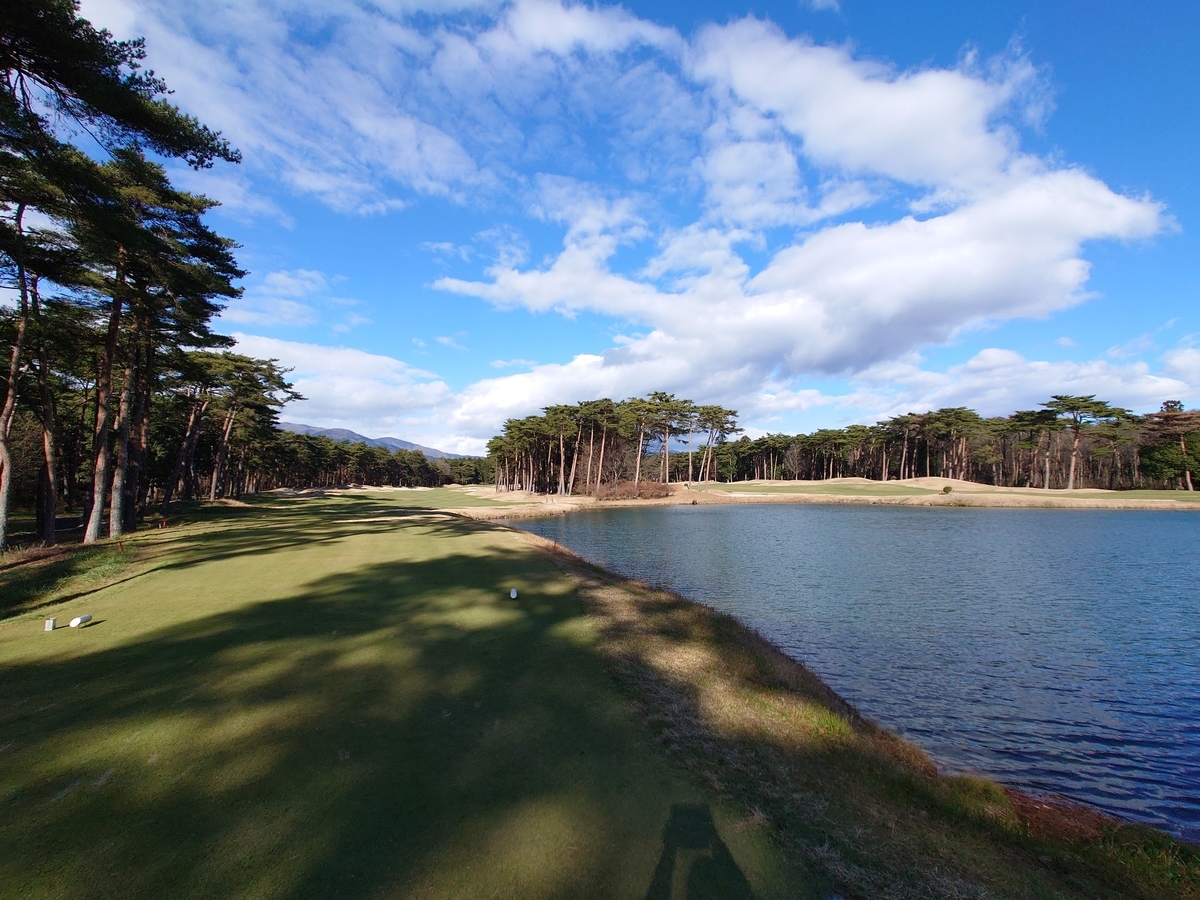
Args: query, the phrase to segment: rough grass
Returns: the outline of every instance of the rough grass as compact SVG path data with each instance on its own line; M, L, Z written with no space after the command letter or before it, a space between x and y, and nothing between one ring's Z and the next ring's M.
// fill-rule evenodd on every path
M415 897L858 898L991 897L1200 897L1200 857L1158 832L1005 791L985 780L940 777L924 754L862 718L816 678L728 617L597 570L531 536L435 511L438 500L462 501L454 492L364 492L258 500L246 507L184 510L183 524L133 536L119 581L0 624L0 897ZM62 620L90 611L94 625L44 634L40 617L51 610ZM4 571L9 587L44 578L31 558Z
M0 618L26 613L90 593L103 586L117 581L134 561L134 553L125 553L117 543L86 546L70 544L49 548L35 546L11 551L0 556Z

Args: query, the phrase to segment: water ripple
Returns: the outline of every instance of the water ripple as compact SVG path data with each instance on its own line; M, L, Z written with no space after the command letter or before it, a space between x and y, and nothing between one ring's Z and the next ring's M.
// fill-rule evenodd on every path
M1122 816L1162 827L1200 844L1200 556L1196 552L1200 518L1188 512L1009 510L764 505L600 511L519 523L615 571L671 589L737 616L812 668L865 713L919 743L949 770L982 772L1010 784L1068 795Z

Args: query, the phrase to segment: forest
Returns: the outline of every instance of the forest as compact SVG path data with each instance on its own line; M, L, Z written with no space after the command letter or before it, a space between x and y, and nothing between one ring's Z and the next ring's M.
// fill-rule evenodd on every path
M232 339L213 331L213 319L241 290L235 243L212 230L204 220L216 202L172 185L165 163L200 169L239 163L240 155L225 139L170 103L167 84L145 68L142 40L119 41L79 16L75 0L12 0L0 5L0 345L8 349L0 369L0 552L8 548L13 510L32 511L32 539L50 545L65 526L79 528L85 544L134 529L149 509L168 513L174 498L212 500L280 486L303 487L358 481L399 485L437 485L456 477L480 479L479 463L441 464L416 453L383 451L279 432L275 426L281 405L298 397L278 362L231 353Z
M1055 395L1037 408L988 419L963 406L896 416L873 425L857 425L796 435L770 434L754 439L741 435L736 411L659 393L618 402L606 399L545 408L541 415L509 420L488 446L500 489L543 493L612 496L645 496L672 482L738 481L755 479L816 480L849 477L889 480L938 476L1008 487L1133 489L1146 488L1194 490L1193 476L1200 454L1200 412L1185 410L1180 401L1165 401L1158 412L1140 416L1092 396Z

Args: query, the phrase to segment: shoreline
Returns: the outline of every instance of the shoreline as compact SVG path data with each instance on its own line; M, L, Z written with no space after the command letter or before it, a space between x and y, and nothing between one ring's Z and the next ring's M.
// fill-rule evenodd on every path
M1182 868L1194 874L1200 848L1154 826L1119 817L1068 796L1007 785L981 774L946 771L921 747L863 714L812 671L758 632L729 615L670 590L653 587L590 562L561 544L511 525L488 522L512 532L521 543L550 558L577 585L611 674L663 750L703 783L771 826L780 844L803 863L826 870L846 897L893 896L896 884L864 873L858 861L871 857L874 868L899 847L925 858L947 830L959 830L965 843L1011 852L1093 884L1091 896L1107 896L1116 887L1122 896L1200 896L1193 891L1159 893L1127 881L1127 853L1177 854ZM952 865L937 878L936 896L975 896L983 884ZM813 825L820 831L821 846L814 846Z
M761 481L710 484L703 489L693 489L683 484L672 484L670 496L657 498L598 500L588 495L523 495L520 491L502 492L489 485L466 486L460 489L471 496L503 503L504 507L476 507L452 510L478 520L513 519L560 515L585 509L640 508L655 506L769 504L872 505L941 508L1075 509L1186 511L1200 512L1200 493L1157 491L1112 491L1093 489L1074 491L997 487L937 477L921 478L902 481L877 482L856 477L813 482ZM1182 493L1185 499L1162 496L1129 496L1144 493L1163 494Z
M953 771L940 766L928 752L915 743L860 712L857 707L828 685L820 675L753 628L731 615L672 590L653 586L590 561L558 542L514 526L490 522L514 533L523 543L552 558L565 573L585 587L593 579L619 590L665 598L668 603L681 604L694 609L702 615L730 623L737 631L742 641L770 659L769 665L814 691L831 707L850 721L852 725L882 739L890 752L909 765L915 762L922 773L937 779L978 779L997 785L1033 830L1070 831L1078 839L1095 840L1105 828L1135 827L1155 830L1186 846L1200 848L1155 826L1110 813L1079 799L1053 792L1038 792L1001 782L986 773ZM603 621L612 614L589 609L588 616Z

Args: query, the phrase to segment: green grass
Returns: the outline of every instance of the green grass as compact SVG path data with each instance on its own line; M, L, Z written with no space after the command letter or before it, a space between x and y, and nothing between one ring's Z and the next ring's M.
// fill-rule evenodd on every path
M676 597L625 582L503 528L437 512L435 504L465 505L461 491L259 497L247 506L183 508L173 527L134 534L119 559L110 544L81 551L56 582L33 558L0 570L0 590L68 599L0 621L0 897L434 898L465 897L795 898L866 897L1160 898L1200 896L1200 855L1156 832L1087 816L1032 813L990 781L939 777L921 752L861 719L812 675L728 618ZM66 620L84 611L96 618L86 629L40 630L44 614ZM122 565L86 586L89 566Z
M792 896L783 857L759 824L740 822L735 808L709 796L667 760L639 724L601 662L571 579L504 529L411 507L433 491L288 500L276 498L245 508L188 510L191 524L138 534L126 543L136 560L134 577L0 625L0 896L57 898L144 897L645 897L657 870L667 823L687 835L689 821L714 822L721 840L707 838L712 867L737 896L741 878L760 896ZM84 611L96 617L91 627L42 633L41 617L52 611L62 622Z
M118 580L134 561L134 554L122 552L119 544L104 543L87 547L71 545L48 549L36 548L15 551L0 558L0 618L26 613L90 593L103 586Z

